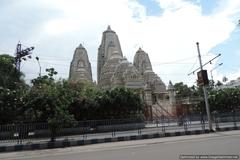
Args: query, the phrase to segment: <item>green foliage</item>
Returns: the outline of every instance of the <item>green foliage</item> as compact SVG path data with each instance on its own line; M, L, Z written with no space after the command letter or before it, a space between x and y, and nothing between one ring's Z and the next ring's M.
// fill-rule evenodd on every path
M179 98L187 97L191 96L191 93L193 93L191 89L185 84L182 83L184 82L181 82L174 84L174 86L176 93L176 97ZM192 89L196 90L195 89L194 86Z
M22 79L20 78L24 75L16 69L14 65L14 57L10 56L11 55L2 54L4 55L0 55L0 87L5 88L12 89L10 90L18 88L20 86L25 85Z
M54 83L54 79L53 76L58 74L57 73L54 69L55 68L48 68L50 69L46 69L47 75L37 77L36 79L31 80L31 83L35 86L45 84L49 85Z
M72 99L72 103L69 106L69 112L75 116L73 117L77 120L79 120L92 119L89 117L94 117L94 113L96 112L96 108L97 104L95 100L97 95L98 95L98 91L93 85L86 83L70 83L70 89L73 93Z
M21 115L21 108L23 103L23 97L27 88L27 86L21 78L23 74L16 69L14 65L14 57L4 54L5 55L0 55L0 123L12 123L22 119Z
M71 102L72 104L72 98L71 100L72 93L67 84L67 82L63 81L54 82L53 75L52 73L57 73L52 69L47 69L48 75L42 76L44 77L39 77L36 79L32 80L33 84L33 86L25 97L24 113L25 113L26 120L37 121L53 123L54 122L61 122L59 123L71 121L73 120L73 116L68 112L68 107Z
M13 123L22 119L21 108L23 106L24 102L23 97L25 93L26 90L22 89L15 90L11 90L7 88L0 88L0 123Z
M225 88L227 89L214 90L210 91L209 94L209 102L211 111L226 112L236 111L240 111L240 89L238 88Z
M219 81L216 81L218 82L214 85L217 87L221 86L222 84L223 86L223 83Z
M133 113L139 112L143 110L143 103L139 95L132 90L124 88L116 88L109 91L105 91L102 98L98 100L98 101L100 105L104 109L101 109L109 114L106 115L116 118L124 118L130 116L132 112Z
M102 90L96 87L95 85L86 83L73 83L63 80L56 81L53 76L58 73L52 68L46 70L47 74L36 78L31 81L33 85L29 88L23 87L18 87L18 89L11 90L7 88L0 87L0 123L6 123L22 121L48 122L52 129L53 134L56 130L57 126L66 125L75 120L101 119L124 118L130 118L142 114L143 108L143 103L139 95L134 90L123 88L117 88L110 90Z
M216 84L214 81L210 81L207 90L209 96L208 97L211 112L215 111L220 112L225 112L240 111L240 88L236 88L216 89L223 84L219 81L218 80ZM195 86L189 87L181 82L180 83L176 83L174 86L176 91L177 97L178 98L189 97L194 96L192 97L204 97L202 87L199 87ZM197 112L200 112L204 113L206 112L204 98L202 98L198 105L197 106Z
M143 104L141 99L139 95L133 92L132 90L123 88L117 88L110 90L100 90L96 88L93 86L88 86L82 91L84 91L81 97L78 98L75 102L70 105L70 113L74 114L75 115L75 119L79 120L92 119L101 119L122 118L128 118L143 110Z

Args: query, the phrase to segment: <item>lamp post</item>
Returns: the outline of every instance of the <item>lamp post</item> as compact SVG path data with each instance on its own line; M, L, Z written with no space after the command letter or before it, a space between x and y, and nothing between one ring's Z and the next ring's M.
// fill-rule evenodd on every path
M39 77L41 77L41 66L39 61L39 57L36 57L37 63L38 61L39 69Z

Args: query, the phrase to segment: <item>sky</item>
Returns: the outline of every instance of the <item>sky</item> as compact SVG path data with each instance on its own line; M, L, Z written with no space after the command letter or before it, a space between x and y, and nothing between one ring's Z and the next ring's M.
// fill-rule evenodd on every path
M237 24L240 17L240 0L0 0L0 54L7 54L14 55L17 43L20 41L24 48L34 46L35 48L32 53L32 59L28 59L21 63L21 70L25 75L25 80L28 82L39 75L39 65L40 64L42 76L45 74L45 69L52 67L58 72L58 78L67 79L69 75L69 69L75 48L82 43L86 49L92 66L93 79L96 80L97 64L97 54L98 48L101 42L102 34L107 28L108 24L118 34L123 54L130 62L133 62L133 57L140 46L148 54L154 70L167 85L170 79L173 83L182 82L189 85L196 85L197 74L193 74L187 75L199 67L198 54L196 44L199 41L203 64L220 54L222 55L203 67L208 70L209 77L211 80L211 73L214 80L221 80L225 76L230 80L237 79L240 75L240 25ZM37 61L34 57L39 57L39 63ZM224 64L219 66L220 62Z

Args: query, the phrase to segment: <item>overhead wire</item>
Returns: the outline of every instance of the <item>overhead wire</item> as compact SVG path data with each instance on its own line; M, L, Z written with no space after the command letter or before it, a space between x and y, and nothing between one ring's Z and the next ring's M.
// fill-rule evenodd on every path
M198 60L196 56L196 59L194 63L187 73L189 73L195 66Z

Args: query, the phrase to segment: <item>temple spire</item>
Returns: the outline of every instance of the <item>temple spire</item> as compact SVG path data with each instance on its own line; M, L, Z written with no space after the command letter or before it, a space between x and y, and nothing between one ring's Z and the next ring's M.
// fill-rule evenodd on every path
M92 77L91 64L88 57L87 50L83 47L82 42L75 50L73 58L70 66L69 79L72 82L83 82L87 81L88 82L92 82Z
M78 48L84 48L81 42Z
M101 71L104 65L107 61L107 60L111 59L112 55L114 51L117 51L121 57L123 57L121 47L117 34L111 29L110 25L108 25L107 30L103 32L102 39L101 43L98 50L98 54L97 71L97 77L98 83L100 83L100 79Z
M108 25L107 30L110 31L111 31L111 29L110 25Z

